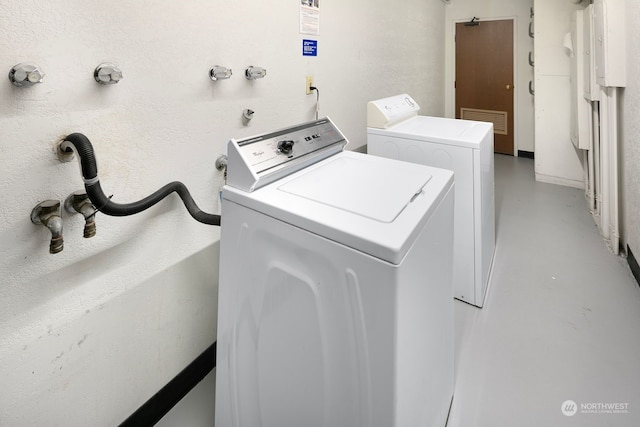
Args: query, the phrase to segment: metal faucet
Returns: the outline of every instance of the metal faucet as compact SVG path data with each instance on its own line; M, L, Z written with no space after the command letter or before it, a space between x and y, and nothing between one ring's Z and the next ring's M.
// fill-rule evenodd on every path
M90 200L87 194L84 191L80 190L69 195L64 203L65 209L68 213L79 213L83 215L85 219L84 233L83 235L86 239L96 235L95 215L97 210Z
M59 200L46 200L35 206L31 213L31 220L33 224L43 225L49 229L52 234L49 251L52 254L60 253L63 249L64 245L62 233L63 233L63 227Z

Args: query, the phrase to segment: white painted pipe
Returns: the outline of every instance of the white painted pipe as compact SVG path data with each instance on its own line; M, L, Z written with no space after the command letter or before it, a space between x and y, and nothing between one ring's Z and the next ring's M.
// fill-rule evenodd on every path
M601 156L601 202L602 202L600 214L601 214L601 232L606 241L610 241L610 228L609 230L611 208L610 207L610 147L610 129L611 125L610 120L610 100L609 96L610 88L601 88L601 120L600 124L601 130L601 148L600 152Z
M601 186L600 229L612 252L617 255L619 254L620 239L619 226L619 204L618 139L617 88L613 87L601 88L600 121L600 146Z
M595 130L597 130L596 114L595 110L596 106L593 102L589 102L591 113L590 119L589 142L589 148L586 154L587 158L587 186L588 184L587 195L589 205L589 209L592 214L594 214L596 208L595 195L595 183L594 146Z
M618 89L614 87L608 89L610 93L609 115L610 151L609 159L610 167L610 236L611 248L614 254L618 255L620 243L619 224L619 199L618 195L619 189L618 158L618 124L617 99Z
M600 108L601 106L599 101L593 103L594 107L593 111L594 117L594 125L593 142L594 148L593 152L594 162L594 192L595 204L594 219L597 225L600 227L601 197L602 190L601 181L600 154L601 149L600 138Z

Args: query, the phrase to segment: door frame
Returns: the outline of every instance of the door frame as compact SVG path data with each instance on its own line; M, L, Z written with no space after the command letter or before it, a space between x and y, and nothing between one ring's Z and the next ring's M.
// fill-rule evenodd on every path
M478 17L480 22L485 21L490 21L511 20L513 23L513 80L514 84L513 97L513 113L514 127L513 131L514 143L514 157L518 157L519 139L519 134L520 130L518 124L519 113L518 102L520 88L521 84L519 77L518 60L518 33L521 29L519 28L517 16L483 17ZM448 36L451 42L450 54L451 62L451 70L449 76L451 83L446 95L450 100L450 106L446 112L448 117L455 118L455 109L456 89L454 84L456 75L456 43L455 39L456 33L456 23L462 23L469 22L471 18L467 19L451 19L451 32Z

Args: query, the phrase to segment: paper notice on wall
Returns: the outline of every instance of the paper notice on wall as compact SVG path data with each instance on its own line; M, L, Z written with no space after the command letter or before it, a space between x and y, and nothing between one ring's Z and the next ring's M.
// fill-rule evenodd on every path
M319 29L320 21L319 0L300 0L300 33L304 34L317 35L321 34Z

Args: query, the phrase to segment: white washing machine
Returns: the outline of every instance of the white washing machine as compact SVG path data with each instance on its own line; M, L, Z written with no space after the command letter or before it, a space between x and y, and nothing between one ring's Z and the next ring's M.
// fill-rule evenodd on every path
M216 427L395 427L444 426L453 394L453 292L452 288L453 174L449 171L342 150L348 140L327 118L267 134L228 143L228 184L223 187L217 360Z
M454 290L456 298L479 307L483 306L487 291L495 247L495 225L493 123L423 116L418 116L419 106L409 95L404 94L369 102L367 109L367 149L369 154L453 170L456 190L455 196L454 247Z

